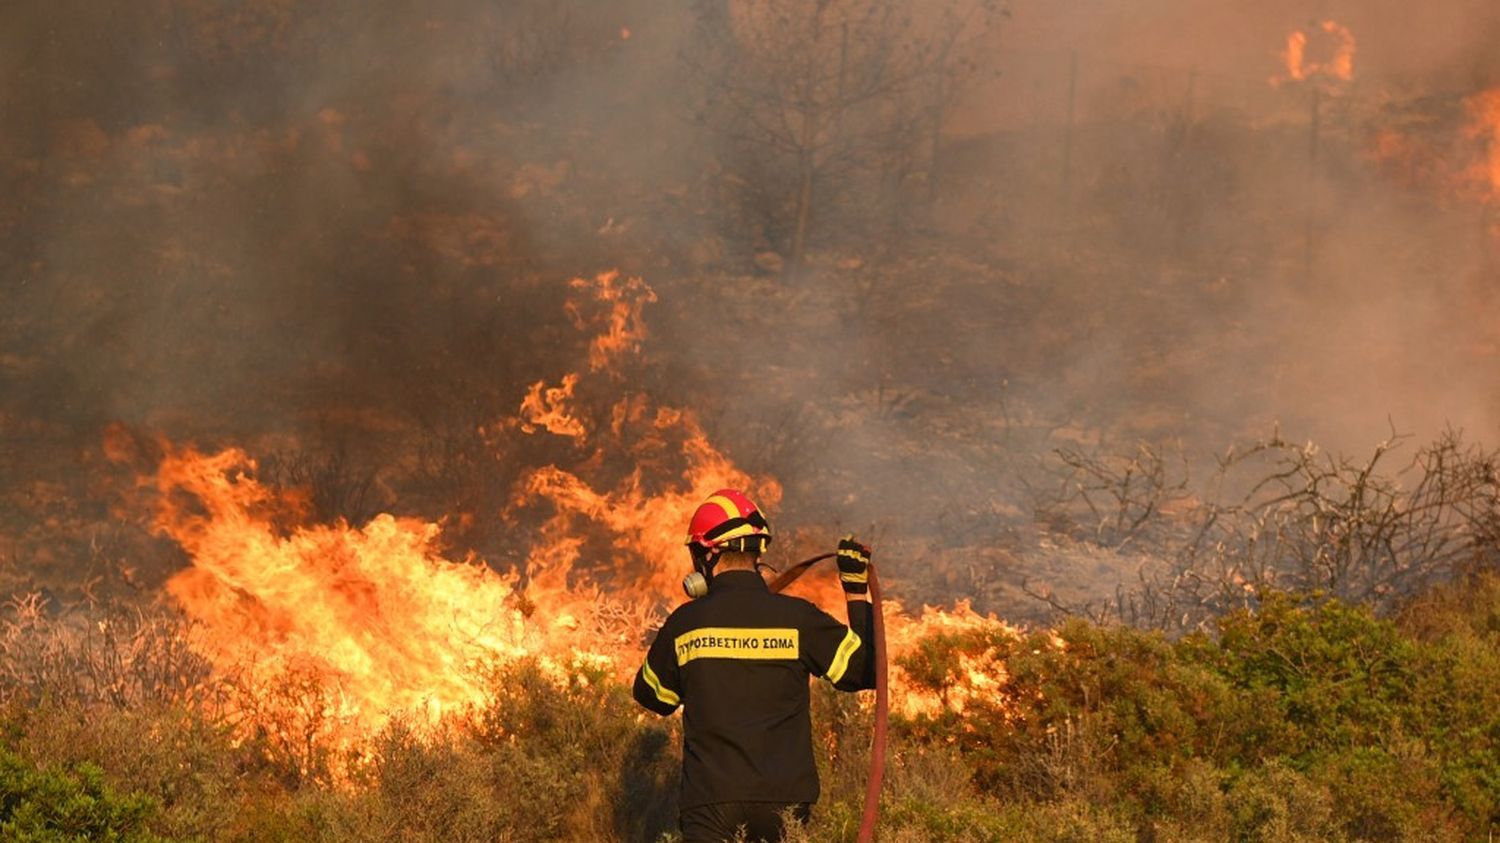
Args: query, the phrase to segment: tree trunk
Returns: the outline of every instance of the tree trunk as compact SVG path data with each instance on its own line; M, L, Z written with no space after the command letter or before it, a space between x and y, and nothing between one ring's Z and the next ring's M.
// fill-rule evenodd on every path
M1062 197L1064 216L1068 215L1071 207L1073 168L1073 153L1077 92L1078 56L1075 50L1070 53L1067 89L1066 117L1064 126L1062 180Z
M929 157L927 177L927 203L930 210L936 199L940 190L942 155L942 132L949 106L947 99L950 94L946 83L950 73L949 60L954 41L950 40L943 45L934 62L934 85L928 130L929 134Z
M1319 167L1321 136L1321 91L1314 83L1311 87L1308 147L1308 173L1306 184L1304 231L1304 264L1303 269L1304 283L1311 283L1316 259L1316 227L1320 194Z
M804 153L800 166L801 174L796 204L794 229L785 270L785 280L790 283L795 283L800 279L801 271L805 256L810 227L814 189L815 172L810 153Z
M799 281L805 257L810 228L816 171L818 120L817 108L812 95L812 81L805 80L804 104L801 114L802 120L798 159L799 182L796 196L793 234L785 267L784 281L791 284ZM836 110L835 119L842 118ZM841 109L842 103L834 107Z

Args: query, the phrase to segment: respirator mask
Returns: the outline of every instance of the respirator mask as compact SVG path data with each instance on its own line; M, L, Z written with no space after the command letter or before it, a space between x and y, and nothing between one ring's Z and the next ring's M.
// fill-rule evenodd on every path
M714 564L717 560L717 554L709 549L697 544L690 544L689 548L692 558L694 570L685 577L682 582L683 589L687 596L693 599L701 598L707 594Z

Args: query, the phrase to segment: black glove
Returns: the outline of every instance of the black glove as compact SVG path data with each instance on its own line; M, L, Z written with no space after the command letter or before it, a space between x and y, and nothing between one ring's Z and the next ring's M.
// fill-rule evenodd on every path
M871 551L869 547L855 540L851 534L842 538L838 545L837 562L841 584L847 596L861 596L868 593L869 570Z

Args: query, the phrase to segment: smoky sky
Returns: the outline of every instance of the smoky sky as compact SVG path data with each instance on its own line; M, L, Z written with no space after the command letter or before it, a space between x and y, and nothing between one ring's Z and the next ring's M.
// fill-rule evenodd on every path
M387 473L444 475L405 490L430 508L497 508L505 493L452 482L454 468L504 477L513 453L491 453L473 431L513 413L527 385L575 367L583 341L563 309L567 278L616 267L644 277L661 295L645 315L654 335L622 389L697 410L730 454L789 483L788 506L894 532L927 530L957 502L986 518L1020 511L1014 461L1070 442L1105 447L1138 439L1179 442L1204 455L1275 428L1357 453L1396 429L1427 437L1451 424L1489 441L1496 433L1495 232L1484 204L1395 178L1370 158L1371 135L1383 128L1461 138L1464 97L1500 84L1500 12L1491 2L1192 2L1188 0L1019 2L972 46L973 69L940 129L926 177L839 173L818 187L807 274L791 286L774 271L787 252L786 207L750 189L787 179L787 158L716 134L703 117L715 96L692 71L705 8L747 18L749 4L377 2L196 4L16 0L0 12L0 379L11 474L44 472L20 454L39 443L86 449L112 421L177 438L223 443L297 442L362 451ZM1335 19L1358 38L1354 81L1316 94L1306 85L1272 85L1288 33ZM874 214L857 179L887 186L890 208Z

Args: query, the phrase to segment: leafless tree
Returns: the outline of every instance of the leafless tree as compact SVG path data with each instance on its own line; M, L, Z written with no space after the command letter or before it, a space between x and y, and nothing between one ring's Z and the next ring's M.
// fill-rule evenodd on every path
M972 68L974 47L1002 13L995 0L947 0L939 4L894 0L762 0L732 4L721 0L698 5L698 33L684 62L702 84L699 118L723 142L730 173L779 232L786 253L785 272L792 278L803 264L819 211L836 198L846 205L870 205L902 189L912 171L930 173L945 117ZM925 163L915 163L929 144Z
M565 2L550 0L507 0L487 5L481 19L479 32L494 80L503 91L518 93L563 74L599 62L620 42L623 23L620 3L597 0L572 0Z

